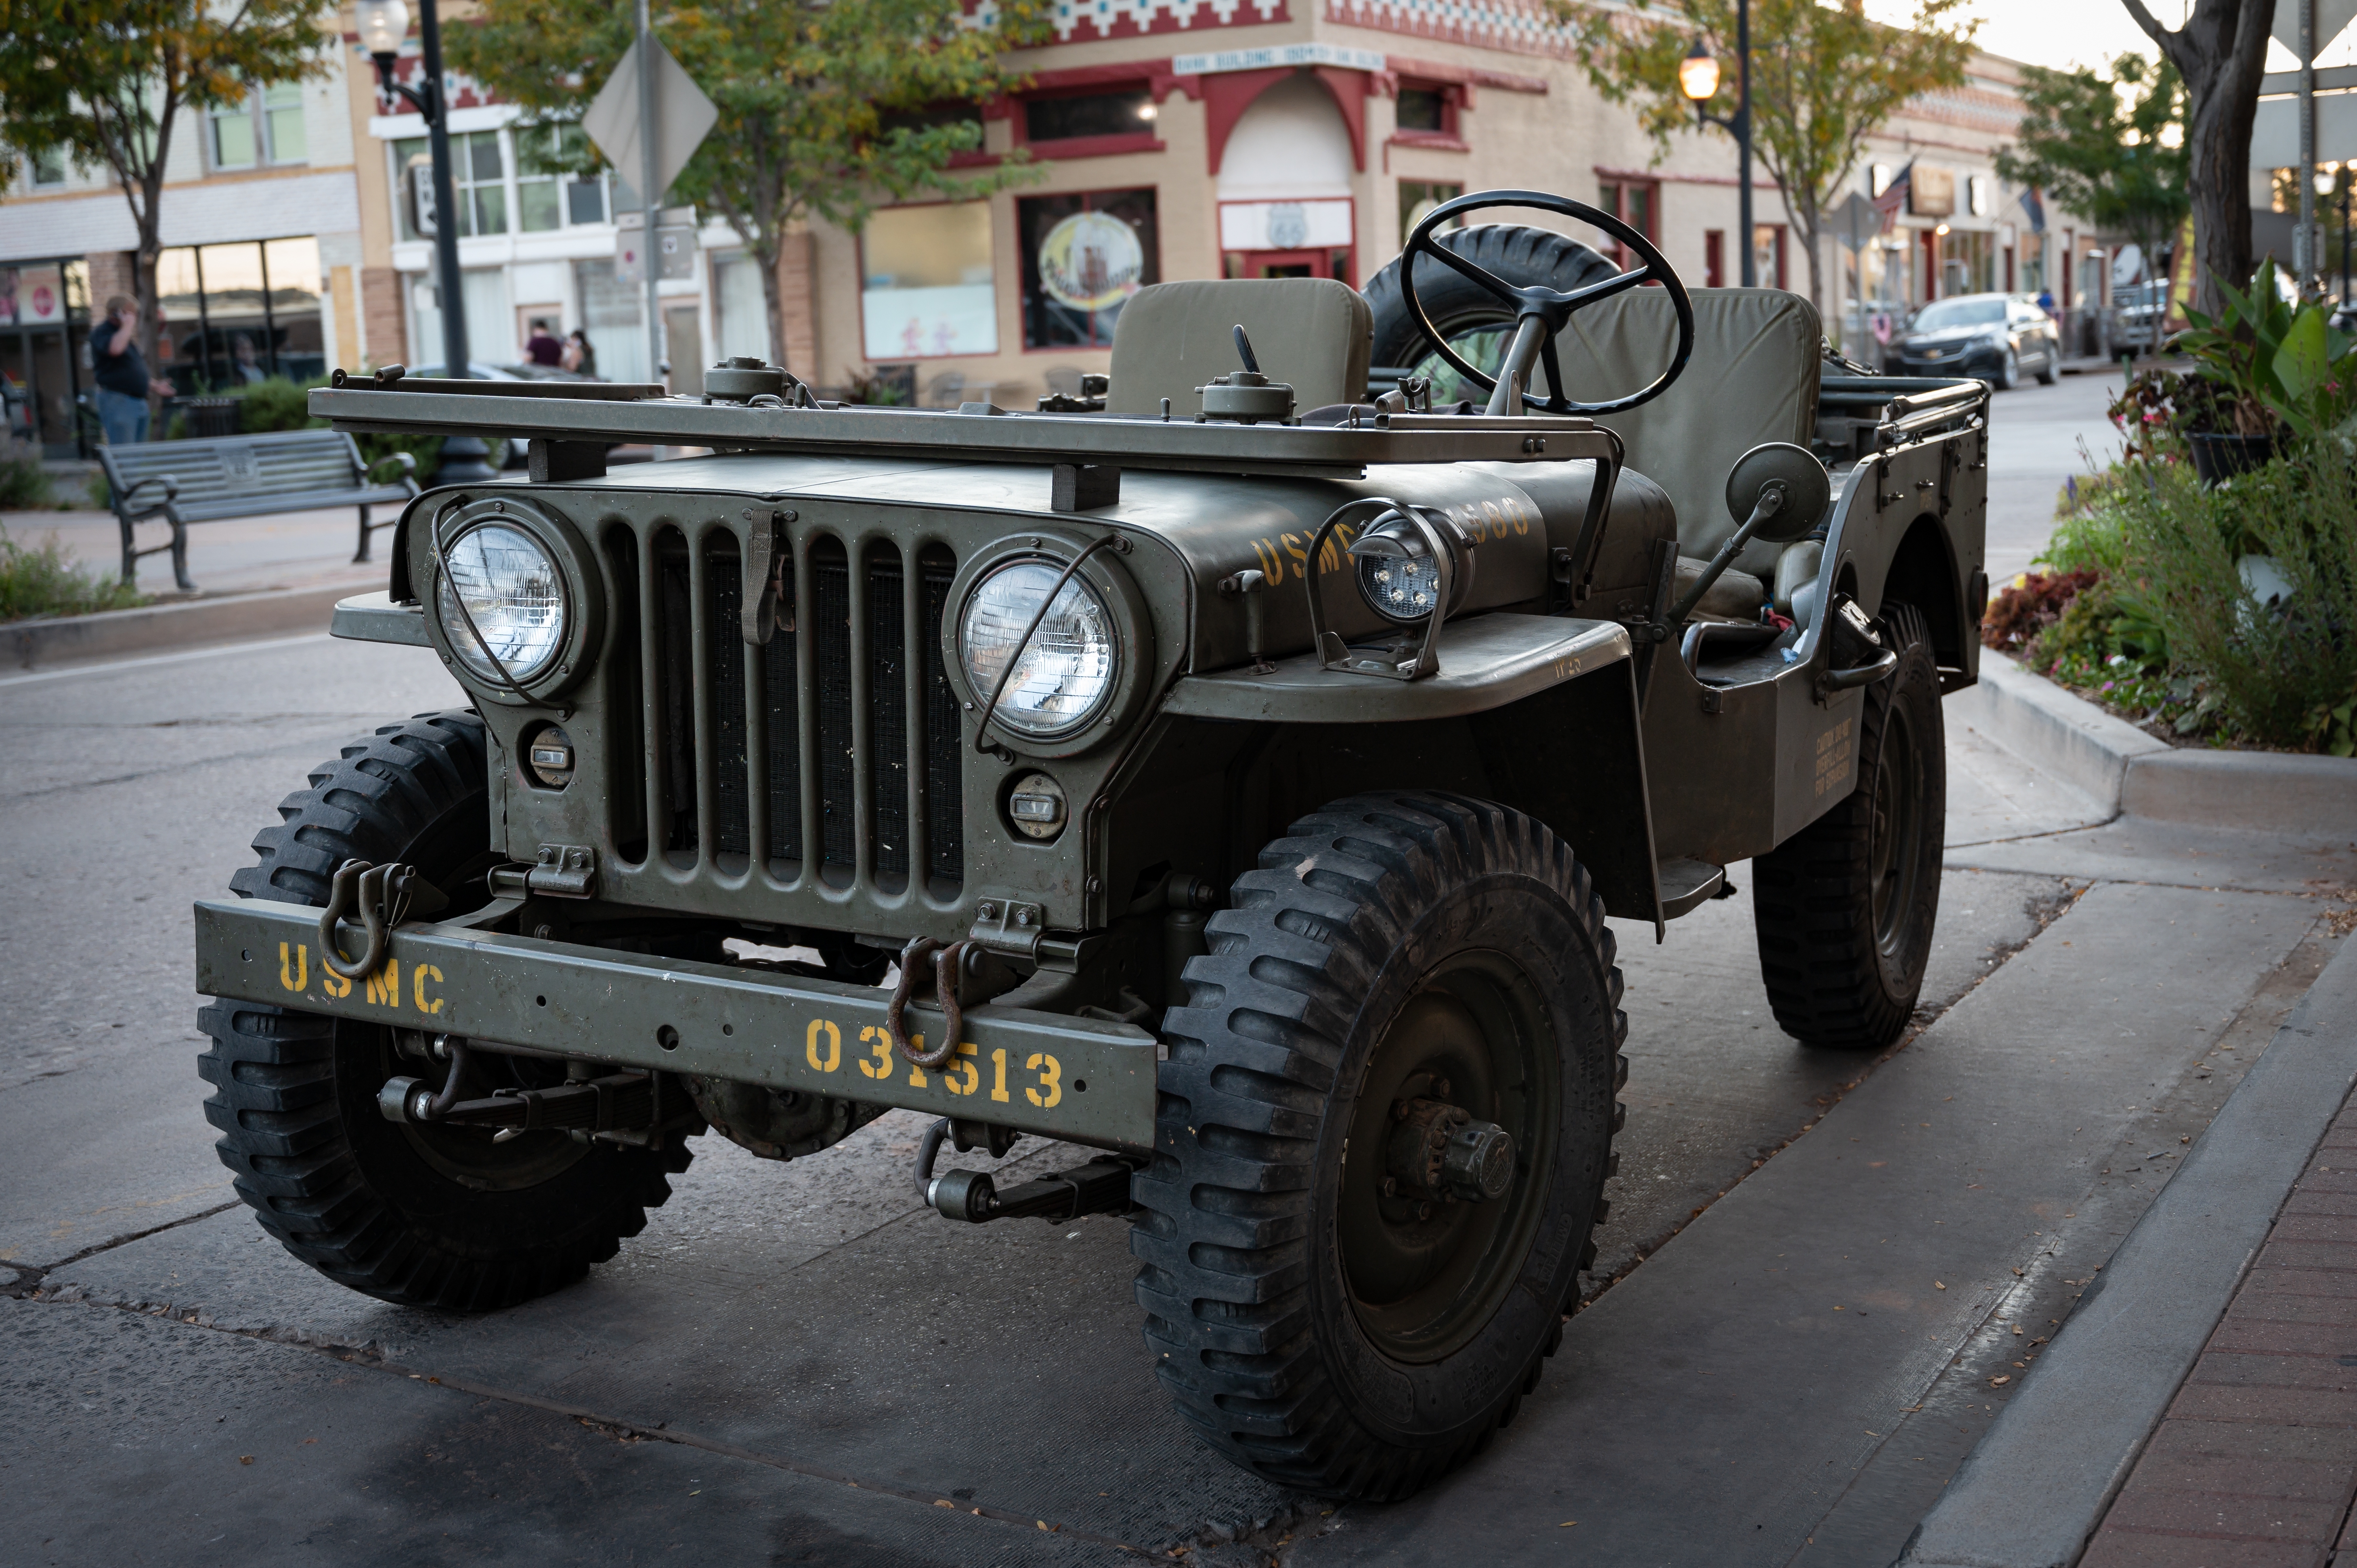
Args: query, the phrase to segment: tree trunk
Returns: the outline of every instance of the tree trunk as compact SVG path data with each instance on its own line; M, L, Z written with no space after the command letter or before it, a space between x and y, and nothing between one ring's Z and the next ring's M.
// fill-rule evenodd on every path
M1822 252L1819 215L1813 208L1805 211L1792 211L1794 231L1805 252L1809 279L1809 295L1813 306L1817 311L1822 324L1824 319L1824 306L1822 273Z
M2248 173L2255 107L2276 0L2198 0L2182 28L2173 33L2160 27L2140 0L2125 0L2130 13L2177 69L2187 89L2188 189L2194 226L2195 306L2214 317L2223 306L2217 285L2223 279L2239 288L2247 285L2253 267Z

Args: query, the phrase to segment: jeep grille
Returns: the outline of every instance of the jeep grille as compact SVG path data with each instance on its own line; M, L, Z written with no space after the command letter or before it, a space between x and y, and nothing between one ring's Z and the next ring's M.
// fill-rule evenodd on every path
M647 782L640 822L617 823L623 857L643 862L651 839L673 866L742 875L758 840L775 881L807 886L806 869L825 887L898 895L907 891L912 865L922 865L931 897L953 897L963 877L960 705L942 671L940 632L956 561L938 544L920 551L912 583L900 542L871 537L852 546L833 534L800 533L782 545L780 626L759 648L745 643L740 625L744 589L737 537L723 526L702 530L694 546L676 527L663 527L644 564L633 531L613 534L617 581L634 585L653 613L625 606L641 650L638 685L652 688L652 700L619 704L643 714Z

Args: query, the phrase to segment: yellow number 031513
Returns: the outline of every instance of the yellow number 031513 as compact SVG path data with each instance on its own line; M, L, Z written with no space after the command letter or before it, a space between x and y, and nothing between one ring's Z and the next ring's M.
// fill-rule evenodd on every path
M1023 1056L1018 1068L1004 1047L991 1050L985 1073L978 1046L963 1041L940 1076L950 1094L962 1097L978 1094L987 1082L991 1102L1012 1103L1011 1071L1019 1070L1033 1075L1034 1082L1020 1087L1023 1097L1033 1106L1043 1110L1055 1108L1063 1099L1060 1060L1051 1053L1035 1052ZM812 1020L806 1030L805 1058L812 1070L831 1075L840 1070L845 1060L842 1028L831 1020ZM860 1053L851 1058L858 1072L873 1081L894 1078L898 1065L888 1032L868 1025L859 1030ZM909 1063L908 1087L926 1090L931 1083L925 1070ZM924 1047L920 1035L913 1042L920 1051Z

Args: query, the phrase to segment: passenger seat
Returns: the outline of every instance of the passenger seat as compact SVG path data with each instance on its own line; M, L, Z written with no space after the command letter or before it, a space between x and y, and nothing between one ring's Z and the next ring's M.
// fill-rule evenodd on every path
M1725 499L1726 480L1737 459L1757 445L1778 440L1809 447L1816 424L1822 333L1820 317L1805 297L1777 289L1706 289L1692 291L1696 336L1692 360L1681 379L1652 403L1598 421L1621 435L1629 465L1668 492L1677 514L1681 578L1689 582L1738 526ZM1660 374L1675 345L1675 316L1665 290L1638 287L1576 314L1556 341L1569 397L1596 403L1635 391ZM1757 541L1746 546L1701 607L1706 613L1748 621L1768 597L1783 551L1814 552L1810 542L1789 546Z

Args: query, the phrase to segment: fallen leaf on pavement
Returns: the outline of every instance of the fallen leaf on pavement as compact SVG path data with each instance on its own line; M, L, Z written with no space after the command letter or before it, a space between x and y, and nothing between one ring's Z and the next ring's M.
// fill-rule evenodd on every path
M1991 1386L2001 1386L2010 1381L2009 1374L1994 1377L1991 1380Z

